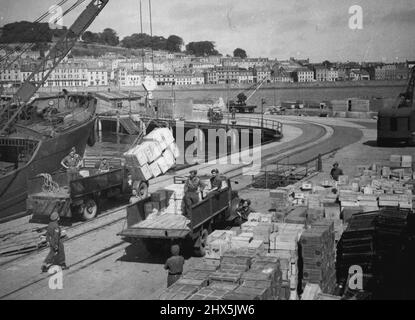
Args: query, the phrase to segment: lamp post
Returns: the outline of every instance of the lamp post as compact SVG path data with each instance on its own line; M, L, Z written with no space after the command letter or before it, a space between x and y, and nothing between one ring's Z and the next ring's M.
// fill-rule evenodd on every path
M261 100L261 128L263 128L264 114L263 108L265 103L266 103L266 101L263 97Z

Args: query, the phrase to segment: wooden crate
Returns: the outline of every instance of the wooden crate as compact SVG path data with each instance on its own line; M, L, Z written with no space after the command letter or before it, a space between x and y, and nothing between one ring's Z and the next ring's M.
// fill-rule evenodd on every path
M206 287L199 290L188 298L188 300L222 300L223 296L232 290L221 289L219 288Z
M209 282L226 282L230 283L239 284L240 282L241 276L243 272L236 272L238 273L232 272L229 273L225 271L216 271L210 275L209 278Z
M171 286L162 292L160 296L159 297L160 300L184 300L186 299L198 291L200 287L198 286L186 284L181 284L176 282L176 283Z

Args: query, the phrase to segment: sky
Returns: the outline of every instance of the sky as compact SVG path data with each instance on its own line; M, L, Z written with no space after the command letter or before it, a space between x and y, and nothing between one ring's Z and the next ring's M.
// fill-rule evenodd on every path
M332 61L403 61L407 59L415 60L415 0L407 0L248 0L151 0L153 35L168 37L173 34L182 37L185 43L208 40L214 42L218 51L224 55L228 54L232 55L234 49L241 48L245 50L249 57L263 57L285 59L292 57L300 59L310 58L311 62ZM97 33L107 27L114 29L121 38L125 36L140 32L139 6L140 0L111 0L88 29ZM59 0L0 0L0 25L21 20L33 21ZM363 28L356 30L349 27L350 14L348 9L354 5L359 5L362 9ZM150 34L149 11L149 0L142 0L144 32ZM64 18L64 25L71 25L80 9Z

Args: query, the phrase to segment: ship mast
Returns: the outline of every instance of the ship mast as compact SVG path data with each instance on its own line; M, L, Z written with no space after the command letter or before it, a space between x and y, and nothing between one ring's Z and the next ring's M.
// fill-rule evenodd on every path
M92 0L82 12L60 40L52 47L47 55L27 78L15 94L12 99L0 112L0 120L6 112L10 112L7 121L0 127L0 136L5 134L6 132L34 95L45 82L51 73L56 67L68 54L84 31L88 28L98 15L104 8L109 1L110 0ZM71 11L86 0L78 0L67 12ZM17 109L12 112L10 107L12 103L19 105ZM40 81L36 81L36 75L41 75Z

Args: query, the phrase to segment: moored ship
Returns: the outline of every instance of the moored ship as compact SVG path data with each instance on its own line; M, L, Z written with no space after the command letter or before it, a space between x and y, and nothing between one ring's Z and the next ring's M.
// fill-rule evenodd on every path
M25 112L20 114L18 118L6 135L0 136L0 222L24 215L27 195L27 180L41 173L53 173L61 168L60 162L74 146L79 154L83 155L87 143L93 145L95 141L94 123L96 119L95 115L97 100L90 95L72 94L61 94L63 95L52 96L35 99L25 108Z

